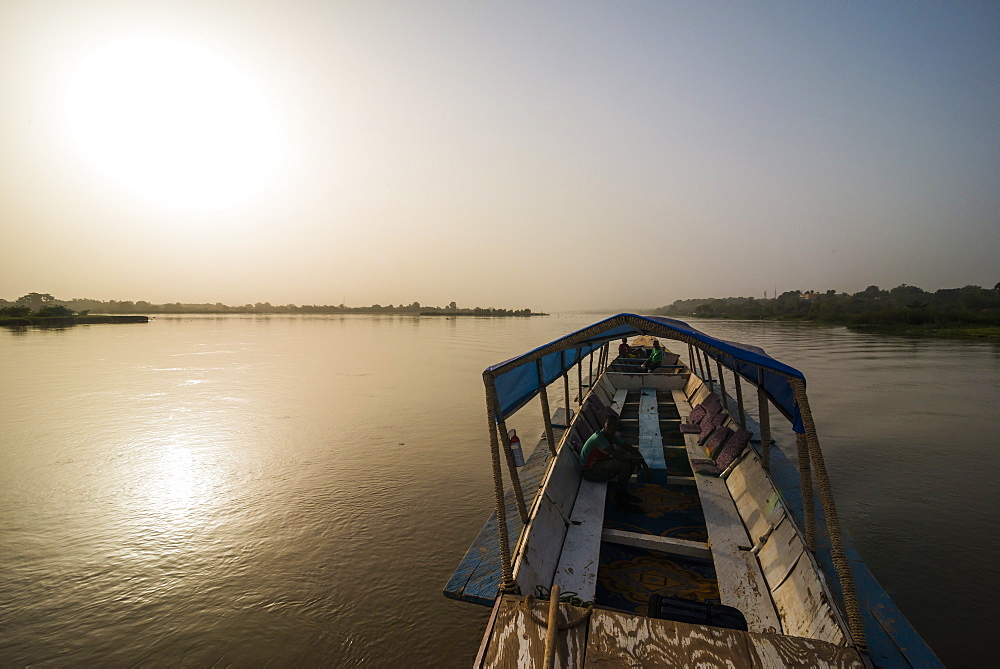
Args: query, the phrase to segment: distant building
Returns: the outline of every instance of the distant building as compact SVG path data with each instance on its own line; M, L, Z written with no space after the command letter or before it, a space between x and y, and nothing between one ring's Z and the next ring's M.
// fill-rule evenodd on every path
M815 291L807 291L800 294L800 299L807 301L819 301L825 297L824 295Z

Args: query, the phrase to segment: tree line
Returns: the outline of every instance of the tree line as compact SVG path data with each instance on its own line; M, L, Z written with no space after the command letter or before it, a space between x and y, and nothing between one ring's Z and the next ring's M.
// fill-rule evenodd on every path
M221 303L172 303L156 304L145 301L105 301L83 298L60 300L47 293L29 293L12 302L0 298L0 316L17 317L29 316L42 317L96 314L359 314L385 313L389 314L519 316L541 315L528 308L517 310L489 307L460 308L454 301L443 307L423 305L416 301L409 304L360 306L354 307L343 305L298 305L294 304L274 305L268 302L232 306Z
M744 319L804 320L854 325L936 325L940 326L961 325L1000 326L1000 283L990 289L972 285L929 292L905 283L886 291L874 285L854 294L840 293L833 291L788 291L772 299L756 299L752 297L737 297L679 300L655 310L658 315Z

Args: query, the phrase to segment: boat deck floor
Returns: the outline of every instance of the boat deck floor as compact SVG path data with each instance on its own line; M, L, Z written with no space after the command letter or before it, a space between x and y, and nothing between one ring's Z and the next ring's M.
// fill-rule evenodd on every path
M704 602L721 603L713 561L657 552L639 548L603 542L601 548L595 603L599 606L630 612L645 616L650 598L654 594Z
M676 555L604 541L601 545L595 602L599 606L645 615L650 597L654 594L706 602L720 603L719 589L713 560ZM696 486L668 484L665 476L692 476L686 449L670 447L684 442L679 429L679 412L671 398L659 395L657 403L666 470L653 470L651 482L639 476L629 484L629 493L642 499L643 515L620 511L609 493L605 503L604 529L615 530L702 542L708 542L708 532ZM639 410L638 393L629 393L621 415L625 419L620 426L625 443L639 444L638 414Z

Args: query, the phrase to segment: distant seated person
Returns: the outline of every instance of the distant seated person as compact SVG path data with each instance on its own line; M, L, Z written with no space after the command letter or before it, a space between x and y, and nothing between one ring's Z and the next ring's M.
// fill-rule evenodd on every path
M627 338L623 338L621 343L618 348L619 357L623 357L625 358L632 357L633 353L633 349L627 342Z
M643 509L635 504L642 501L640 497L628 494L627 487L629 480L638 467L642 467L647 480L650 479L649 469L637 448L625 445L617 433L618 425L618 416L610 413L605 419L603 428L592 435L583 446L580 457L583 468L583 478L592 482L616 481L616 489L614 499L618 508L627 513L644 513Z
M643 371L652 372L661 365L663 359L664 349L660 347L659 341L653 340L652 347L648 359L642 363L641 368Z

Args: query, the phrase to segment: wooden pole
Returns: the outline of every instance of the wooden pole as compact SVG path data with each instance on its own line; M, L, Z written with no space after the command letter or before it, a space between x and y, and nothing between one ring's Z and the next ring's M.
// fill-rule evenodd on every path
M704 369L703 362L700 349L695 348L695 357L700 378L704 381L707 379Z
M764 371L762 367L758 367L758 383L757 385L760 432L762 463L765 470L769 470L769 462L771 435L770 431L768 399L764 387Z
M564 371L563 375L564 385L564 394L566 417L565 415L566 424L569 425L570 421L570 399L569 382L568 371Z
M589 356L588 355L589 371L588 388L593 388L594 373L593 354L592 350Z
M705 361L705 368L707 375L709 383L713 385L714 381L712 376L712 372L709 357L706 351L702 351Z
M516 504L521 520L524 525L528 525L528 513L525 502L522 487L520 482L518 470L512 453L510 440L504 419L502 417L498 404L495 405L497 425L504 451L509 475L512 482L512 487L514 492Z
M720 393L720 397L723 406L728 413L729 409L728 398L726 392L723 373L723 369L720 360L716 360L719 379Z
M550 409L547 396L547 390L543 374L542 359L537 359L536 364L539 384L541 403L547 444L550 452L553 456L556 454L556 446L554 442L554 433L551 420Z
M577 367L578 387L578 404L582 405L583 397L582 374L582 359L581 357L576 366Z
M743 401L743 397L741 387L741 382L739 373L735 370L733 370L736 396L737 400L739 416L739 420L741 428L746 429L746 416Z
M560 586L557 584L553 584L550 593L548 617L545 644L545 656L543 665L544 669L555 669L555 655L558 637L559 627Z

